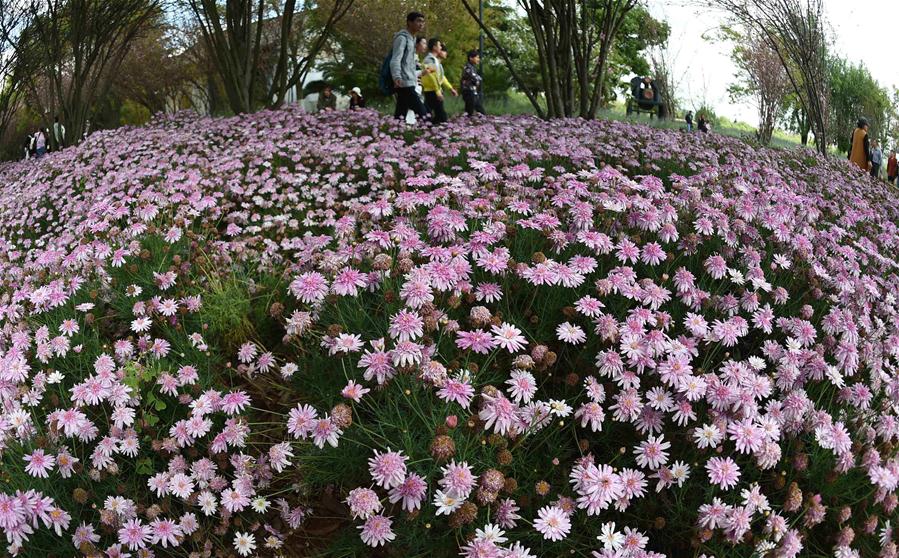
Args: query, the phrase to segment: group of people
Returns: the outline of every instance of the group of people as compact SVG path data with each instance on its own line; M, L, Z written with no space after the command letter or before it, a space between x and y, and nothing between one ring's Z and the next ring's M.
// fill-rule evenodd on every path
M317 112L329 111L333 111L337 109L337 98L333 91L333 87L329 84L325 84L318 96L316 106ZM353 87L350 91L350 96L348 108L352 110L366 107L366 101L359 87Z
M428 39L419 35L425 27L425 16L418 12L412 12L407 15L405 28L395 34L389 59L389 70L396 101L395 118L406 118L410 112L419 118L428 119L435 124L442 124L448 120L444 104L445 92L449 91L453 96L461 95L465 103L465 111L470 116L476 113L485 114L482 99L482 78L478 70L480 55L479 50L470 50L461 77L460 90L456 89L447 78L443 64L448 54L446 44L437 37Z
M52 148L58 150L65 147L65 128L57 115L51 128L38 129L32 133L26 135L23 147L23 153L24 159L39 158L46 154L51 147L52 141Z
M856 129L852 132L848 154L849 161L857 166L862 170L870 173L872 177L879 178L883 169L885 171L887 180L892 184L896 184L899 173L899 160L895 149L891 150L884 169L883 168L883 152L877 140L870 138L868 133L869 129L869 121L863 117L858 120Z
M697 121L697 130L704 133L709 133L711 128L709 121L705 115L706 114L699 114ZM694 124L693 120L694 116L692 111L688 111L684 117L687 131L692 133Z

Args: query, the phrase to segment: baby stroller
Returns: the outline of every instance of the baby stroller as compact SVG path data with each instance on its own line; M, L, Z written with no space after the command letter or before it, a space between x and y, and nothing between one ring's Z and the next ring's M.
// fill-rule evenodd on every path
M635 77L630 81L631 89L631 96L627 99L626 112L628 116L634 113L646 113L650 115L650 119L655 115L661 119L666 117L666 110L661 98L661 93L654 80L648 77L643 78L639 77Z

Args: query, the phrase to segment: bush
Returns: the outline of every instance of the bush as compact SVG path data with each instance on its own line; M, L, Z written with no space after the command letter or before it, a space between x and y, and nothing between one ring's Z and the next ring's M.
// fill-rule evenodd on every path
M892 556L899 463L896 457L899 332L895 251L899 215L886 188L846 166L805 151L757 150L733 138L682 134L619 122L543 121L528 117L460 119L443 128L412 131L369 110L310 116L287 110L223 119L179 115L141 128L95 133L83 144L40 161L0 166L0 234L4 239L0 381L0 525L13 555L38 556L85 554L399 556L617 556Z

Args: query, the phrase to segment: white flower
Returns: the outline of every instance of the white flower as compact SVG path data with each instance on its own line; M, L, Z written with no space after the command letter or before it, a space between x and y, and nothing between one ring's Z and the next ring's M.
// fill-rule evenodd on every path
M837 367L831 365L827 365L826 370L826 375L837 388L842 389L845 385L844 379L841 374Z
M722 440L722 433L716 426L706 424L694 431L694 438L698 448L703 449L716 446Z
M460 507L464 503L464 499L458 498L454 495L450 493L445 493L441 490L437 490L432 504L437 508L436 515L448 515Z
M671 474L673 479L679 486L683 486L684 482L689 478L690 472L690 467L682 461L675 461L671 467Z
M268 509L270 505L269 501L263 497L258 497L251 501L251 508L258 513L265 513Z
M569 416L572 410L572 407L568 405L565 401L561 400L553 400L555 399L549 401L550 413L563 418Z
M581 327L572 324L568 322L565 322L557 326L556 332L558 339L567 343L576 345L586 341L586 335L584 331Z
M501 544L506 542L505 532L499 526L492 524L486 524L483 529L477 529L475 539L478 540L486 540L494 543L495 544Z
M198 504L205 515L208 516L212 515L216 512L218 505L216 498L210 491L203 491L198 498Z
M764 370L766 368L766 364L765 360L757 356L750 356L747 360L751 367L758 371Z
M248 533L236 532L234 540L234 546L240 556L248 556L256 547L254 535Z
M602 534L596 537L603 545L604 549L609 550L617 551L622 548L625 538L623 534L615 529L616 526L614 522L603 523L602 530Z
M47 378L47 384L56 384L61 382L64 378L63 374L58 371L53 371Z

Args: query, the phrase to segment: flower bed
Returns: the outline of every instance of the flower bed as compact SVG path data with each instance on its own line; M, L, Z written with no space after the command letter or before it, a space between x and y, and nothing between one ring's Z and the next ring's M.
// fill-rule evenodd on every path
M96 133L82 145L31 163L0 166L0 325L0 529L11 553L26 556L198 556L257 555L526 557L531 556L897 556L891 525L896 513L899 462L896 458L899 342L896 194L838 161L819 160L812 152L759 150L737 140L615 123L501 118L411 132L368 111L311 117L287 110L229 119L204 119L181 115L141 128Z

